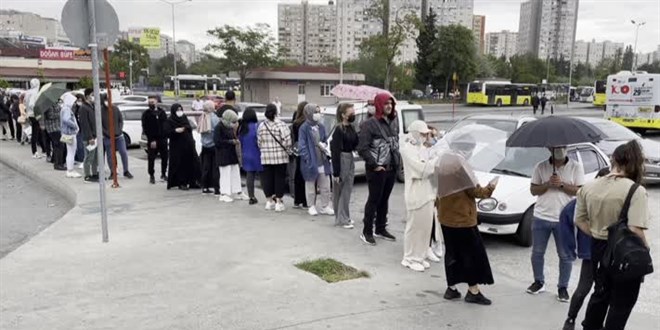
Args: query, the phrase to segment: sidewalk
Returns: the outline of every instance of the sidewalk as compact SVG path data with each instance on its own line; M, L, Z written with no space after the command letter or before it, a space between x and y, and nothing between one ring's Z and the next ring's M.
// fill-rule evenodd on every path
M445 301L442 297L445 287L443 266L436 264L426 273L414 273L400 266L402 243L379 242L376 247L365 246L358 240L359 229L351 231L334 228L330 217L311 221L299 211L289 210L281 214L267 212L260 206L220 204L215 198L202 196L198 191L167 191L163 183L153 186L147 183L146 162L131 158L130 166L135 180L121 180L122 189L107 188L110 243L101 244L100 219L98 211L98 185L64 178L64 172L56 172L43 161L32 160L27 148L3 142L0 146L0 161L44 183L56 188L75 203L75 207L61 219L0 261L0 329L369 329L526 329L560 329L568 304L559 304L551 294L541 297L531 297L519 289L526 284L495 273L496 284L483 290L495 303L488 307ZM372 278L329 284L292 266L295 262L324 256L331 257L370 273ZM658 316L633 312L629 329L653 329L659 324Z

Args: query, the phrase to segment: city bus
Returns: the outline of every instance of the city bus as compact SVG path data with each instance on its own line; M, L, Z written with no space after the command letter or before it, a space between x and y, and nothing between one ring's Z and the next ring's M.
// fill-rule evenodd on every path
M213 95L224 96L224 93L228 90L234 90L238 97L240 94L240 79L236 78L222 78L215 76L193 75L184 74L176 76L179 86L179 96L191 98L196 96L209 95ZM167 76L164 82L164 96L174 97L174 87L175 80L173 76Z
M604 80L597 80L594 85L594 89L595 91L593 97L593 105L596 107L604 107L606 103L606 81Z
M492 105L498 106L509 105L529 105L531 102L531 96L537 85L529 84L514 84L509 81L501 80L482 81L478 80L468 84L467 104Z
M606 93L607 95L607 101L605 107L605 115L607 119L642 133L648 130L660 130L660 74L649 74L644 71L631 72L629 71L622 71L616 74L608 76Z

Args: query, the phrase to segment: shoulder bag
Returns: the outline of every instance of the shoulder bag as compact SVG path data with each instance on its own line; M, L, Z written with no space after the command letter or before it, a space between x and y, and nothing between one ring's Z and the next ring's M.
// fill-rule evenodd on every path
M270 134L273 138L289 156L295 157L299 157L299 151L296 149L290 149L285 147L275 136L268 126L268 125L265 121L263 124L266 128Z

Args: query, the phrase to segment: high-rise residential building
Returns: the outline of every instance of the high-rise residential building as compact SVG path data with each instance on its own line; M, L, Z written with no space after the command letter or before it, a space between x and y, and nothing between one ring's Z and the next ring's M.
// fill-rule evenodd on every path
M475 43L476 48L479 54L484 54L485 48L485 25L486 17L482 15L473 15L473 20L472 29L474 37Z
M591 43L580 40L579 40L575 42L575 44L573 58L575 64L580 63L584 64L589 63L589 48L590 44Z
M33 13L16 11L17 10L0 10L0 35L8 35L17 33L27 37L40 37L45 38L48 46L60 46L69 45L70 41L67 36L60 22L56 19L43 17Z
M336 47L337 43L337 9L332 0L326 4L310 4L307 0L303 0L301 4L278 4L278 37L280 46L285 48L284 59L298 62L305 65L323 65L328 64L335 60L337 53Z
M370 5L370 1L360 0L338 0L336 5L337 7L337 32L339 43L337 50L337 58L340 58L342 51L345 60L358 59L362 42L372 36L382 33L383 27L383 23L367 15L366 12Z
M519 29L518 52L522 54L529 53L543 59L547 58L558 59L562 57L566 59L570 58L575 37L579 0L529 0L521 4Z
M176 43L176 48L177 53L183 62L188 66L196 62L197 62L196 48L194 44L186 40L178 40Z
M164 34L160 34L160 48L153 48L147 49L150 59L159 59L165 57L169 54L173 54L173 45L172 38Z
M504 31L498 32L487 33L485 37L485 53L497 57L504 57L508 60L510 57L514 56L517 52L517 47L518 33L505 30Z
M469 29L472 29L473 23L473 16L474 0L429 0L429 6L434 9L438 16L438 24L441 26L454 25L461 25Z
M610 41L598 42L594 40L588 42L580 40L575 42L574 56L573 60L575 64L580 63L595 66L599 64L603 60L613 58L616 56L618 50L622 51L624 46L623 43L615 43Z

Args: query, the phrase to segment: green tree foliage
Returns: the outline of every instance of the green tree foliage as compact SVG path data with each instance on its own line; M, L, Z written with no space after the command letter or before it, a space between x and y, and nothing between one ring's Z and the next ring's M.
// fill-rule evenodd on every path
M93 87L93 80L89 76L85 76L80 79L77 84L76 83L78 89L94 88Z
M440 87L438 83L444 83L445 96L448 94L449 84L454 72L456 72L460 81L468 81L472 80L477 72L478 67L476 54L477 52L472 31L460 25L450 25L441 27L438 32L438 37L436 45L436 51L434 54L436 66L433 71L434 77L434 87Z
M167 54L166 56L155 61L152 66L153 70L151 71L153 72L150 78L150 85L155 86L163 86L162 82L165 81L167 76L173 76L173 64L174 54ZM184 74L188 73L188 69L185 64L182 60L177 60L177 74ZM160 84L152 84L151 81L158 81L153 78L159 78L161 82Z
M215 38L216 42L208 45L205 49L217 51L222 53L221 62L226 71L237 71L243 83L247 76L252 69L274 65L277 63L278 55L278 49L275 41L270 32L270 27L266 24L258 24L253 27L243 28L226 25L207 31L208 35ZM243 94L245 84L241 83L241 93Z
M647 71L649 73L660 73L660 61L656 61L654 62L649 64L645 64L638 67L637 70L643 71Z
M437 30L436 23L437 16L431 7L429 13L422 23L416 42L417 48L417 59L415 63L415 77L421 88L424 88L433 81L433 70L436 65L433 60L434 60L435 46L437 38Z
M119 40L114 46L114 50L109 54L110 69L111 73L125 72L128 78L130 69L129 64L131 56L133 61L133 82L137 81L137 78L143 69L149 68L151 61L147 49L140 45L126 40Z
M203 54L198 62L191 64L188 70L191 74L202 75L209 75L218 74L222 72L226 72L221 59L217 57L210 54Z
M0 79L0 88L9 88L10 86L10 85L6 80L2 79Z
M542 80L546 78L547 70L547 65L546 61L539 59L535 56L530 54L524 55L517 55L510 58L511 68L511 81L518 83L531 83L538 84L542 82ZM550 71L550 76L554 76L554 69L551 64Z
M625 50L622 61L622 70L632 70L633 64L635 58L635 54L633 52L632 46L628 45Z

